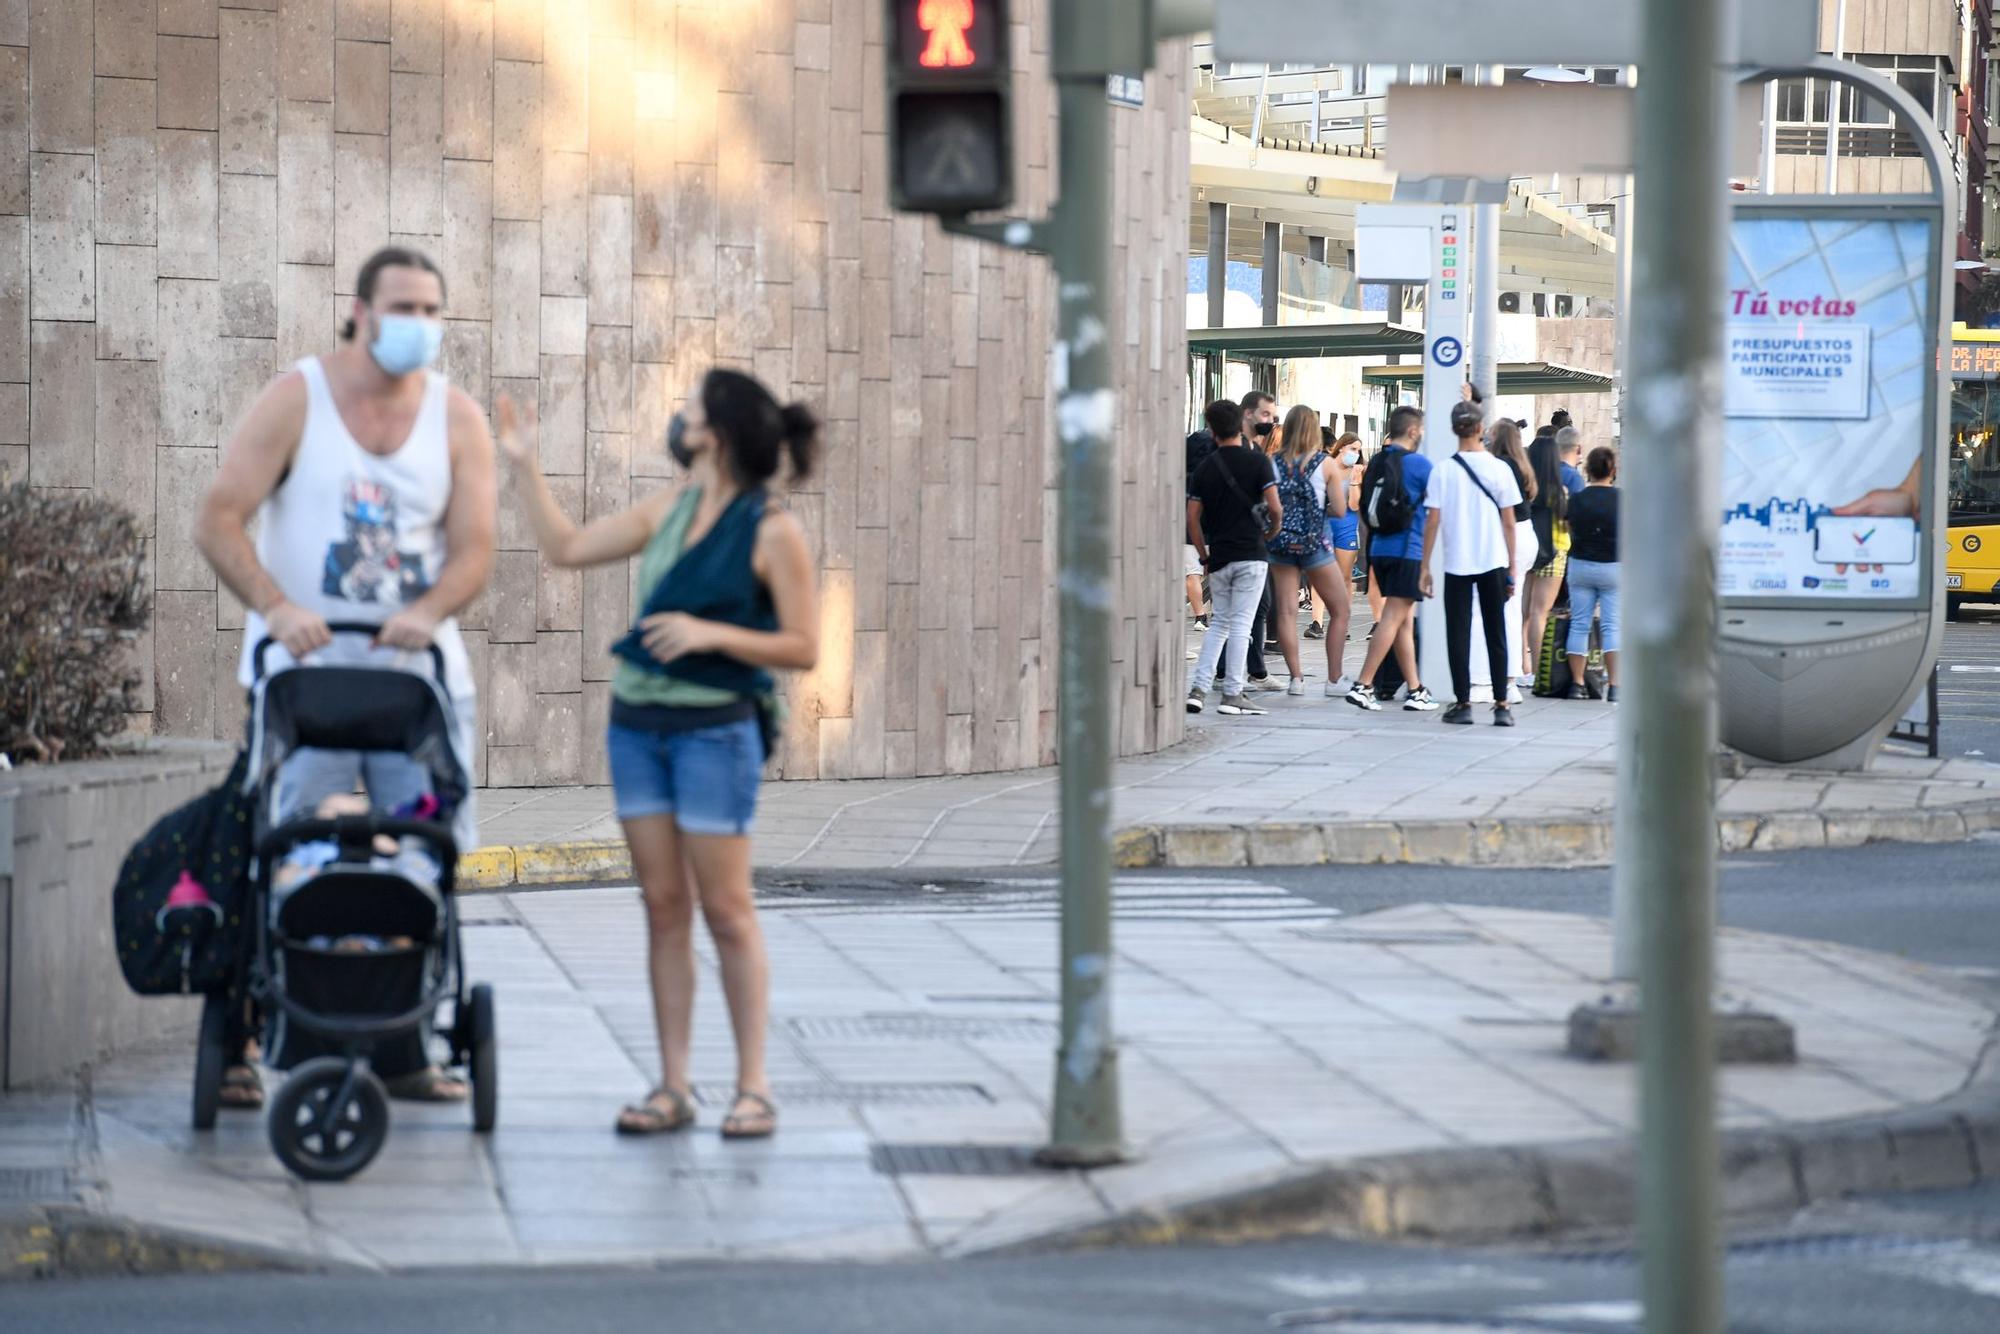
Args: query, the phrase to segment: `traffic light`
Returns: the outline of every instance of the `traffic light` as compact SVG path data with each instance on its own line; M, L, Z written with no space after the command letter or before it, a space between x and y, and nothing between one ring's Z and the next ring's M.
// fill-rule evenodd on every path
M951 214L1006 208L1013 200L1008 6L1004 0L889 0L888 108L890 204L899 210Z

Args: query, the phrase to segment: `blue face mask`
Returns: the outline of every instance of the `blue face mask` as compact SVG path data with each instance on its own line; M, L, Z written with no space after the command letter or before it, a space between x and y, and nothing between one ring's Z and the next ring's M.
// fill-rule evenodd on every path
M370 354L384 372L393 376L406 375L431 365L441 353L443 330L440 322L407 315L384 315L378 318L378 335L369 347Z

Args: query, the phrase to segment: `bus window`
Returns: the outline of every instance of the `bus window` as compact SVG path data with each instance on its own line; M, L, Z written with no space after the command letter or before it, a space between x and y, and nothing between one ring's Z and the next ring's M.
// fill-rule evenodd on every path
M1994 381L1960 381L1953 385L1950 459L1947 483L1949 515L1952 523L2000 521L2000 398Z

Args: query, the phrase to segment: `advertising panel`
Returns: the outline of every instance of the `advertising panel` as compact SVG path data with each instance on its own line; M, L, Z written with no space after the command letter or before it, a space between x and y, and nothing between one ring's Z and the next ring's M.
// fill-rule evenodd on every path
M1923 446L1931 431L1930 396L1935 386L1935 230L1926 217L1744 211L1733 221L1727 316L1725 404L1719 592L1725 597L1763 602L1857 601L1914 604L1924 590Z

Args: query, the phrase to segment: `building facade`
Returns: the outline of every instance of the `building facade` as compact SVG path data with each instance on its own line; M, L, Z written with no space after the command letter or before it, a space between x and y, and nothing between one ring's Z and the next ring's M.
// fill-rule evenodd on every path
M824 469L788 499L810 533L823 581L821 667L789 685L790 718L774 771L788 777L874 777L985 771L1051 762L1055 744L1055 508L1061 486L1049 392L1054 300L1047 262L945 236L930 220L893 214L886 203L882 4L854 0L0 0L0 468L37 486L96 490L131 507L152 536L157 615L137 658L144 678L135 728L163 735L234 737L244 716L234 668L243 615L191 544L191 519L235 418L276 371L332 345L362 259L390 241L430 251L449 277L445 371L482 403L504 393L540 404L542 460L559 498L580 521L681 483L661 446L665 421L704 366L736 365L815 407L827 424ZM1138 754L1180 739L1180 434L1185 339L1175 312L1186 266L1187 80L1185 52L1166 47L1142 108L1115 113L1120 610L1115 676L1121 750ZM561 572L541 561L519 516L503 511L497 573L465 617L487 721L477 778L497 787L602 781L609 655L636 606L629 571ZM1054 176L1045 0L1014 5L1020 211L1046 208Z
M1958 257L1969 265L1959 272L1960 315L1981 285L1982 273L1970 263L1992 257L1987 216L1994 205L1993 163L1988 148L1994 119L1989 78L1994 42L1992 0L1821 0L1819 50L1868 67L1899 85L1927 113L1953 167L1958 197ZM1782 80L1777 93L1775 191L1819 194L1827 188L1829 144L1835 145L1831 184L1839 194L1894 193L1929 189L1927 169L1912 134L1881 103L1847 87L1816 79Z

